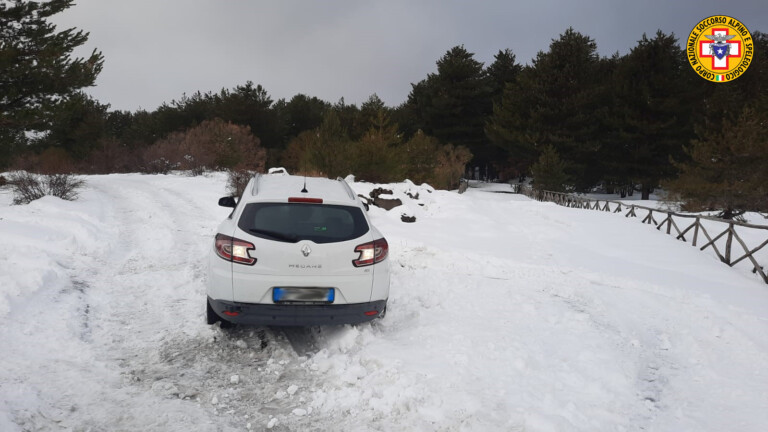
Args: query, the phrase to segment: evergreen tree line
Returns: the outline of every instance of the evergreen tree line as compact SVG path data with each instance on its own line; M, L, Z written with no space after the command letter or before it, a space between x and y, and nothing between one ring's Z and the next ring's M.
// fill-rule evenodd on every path
M152 111L115 111L80 91L93 84L105 59L96 51L87 59L70 59L71 50L85 42L87 35L73 30L58 32L45 19L71 6L72 0L55 0L45 3L0 0L0 127L0 166L47 171L111 172L130 171L164 172L170 169L260 169L281 164L290 170L333 176L353 173L368 181L426 180L440 187L452 187L463 174L504 180L538 173L537 184L560 190L586 191L600 185L608 191L626 193L639 189L645 198L661 184L681 193L697 207L768 209L765 173L768 166L765 121L768 111L768 36L753 31L755 52L751 66L741 77L729 83L713 84L699 78L690 67L676 38L660 31L652 37L643 36L628 54L601 57L592 38L569 28L527 65L520 65L511 49L500 50L487 67L462 46L453 47L436 61L436 70L414 85L405 103L389 108L374 94L359 106L341 100L332 103L302 94L274 101L263 87L250 82L222 91L185 95ZM48 65L39 59L54 58Z

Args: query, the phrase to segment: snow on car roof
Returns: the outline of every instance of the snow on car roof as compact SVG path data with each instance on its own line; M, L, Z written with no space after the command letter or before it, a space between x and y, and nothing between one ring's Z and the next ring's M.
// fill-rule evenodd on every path
M313 198L321 198L325 202L344 204L348 205L356 200L355 195L343 180L333 180L325 178L287 175L258 175L254 180L255 184L251 183L251 195L248 202L270 200L283 201L290 197ZM306 188L306 192L301 191Z

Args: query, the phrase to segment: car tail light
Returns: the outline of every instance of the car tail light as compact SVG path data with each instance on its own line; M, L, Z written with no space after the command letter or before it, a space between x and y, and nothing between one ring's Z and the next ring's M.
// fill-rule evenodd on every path
M226 260L247 265L252 265L256 263L257 259L250 256L248 251L255 250L255 246L251 243L235 238L221 234L217 234L215 238L215 248L218 256Z
M355 248L355 252L359 252L359 257L351 262L355 267L359 267L371 265L382 261L388 256L388 244L386 239L382 238L371 242L359 245Z

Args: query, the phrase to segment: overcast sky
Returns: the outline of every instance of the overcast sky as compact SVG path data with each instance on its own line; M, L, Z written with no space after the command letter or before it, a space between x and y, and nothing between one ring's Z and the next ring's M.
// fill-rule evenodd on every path
M529 63L539 50L543 50L569 26L595 40L601 55L627 52L645 32L652 36L659 28L684 40L694 25L707 16L725 14L741 20L749 30L768 32L768 2L764 0L701 1L683 0L626 1L622 0L473 0L76 0L76 5L53 18L60 30L73 26L91 33L86 49L76 52L82 57L97 47L105 57L105 65L95 87L88 90L95 98L117 110L155 109L158 105L197 91L216 91L253 81L264 86L274 100L302 93L334 103L344 96L346 102L360 104L375 92L390 107L403 103L414 84L436 70L435 62L451 47L462 44L487 66L499 50L510 48L521 63Z

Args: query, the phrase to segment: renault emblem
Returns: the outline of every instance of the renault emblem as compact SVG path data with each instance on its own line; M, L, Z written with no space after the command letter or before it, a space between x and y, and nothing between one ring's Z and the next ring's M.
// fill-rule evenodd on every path
M305 246L302 246L301 251L304 256L307 257L309 256L311 252L311 248L307 245L303 245Z

